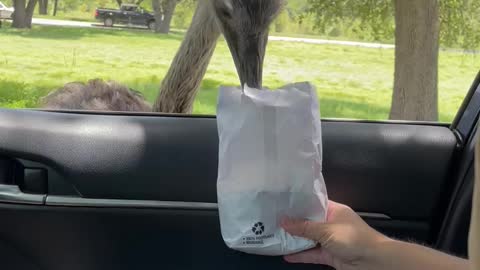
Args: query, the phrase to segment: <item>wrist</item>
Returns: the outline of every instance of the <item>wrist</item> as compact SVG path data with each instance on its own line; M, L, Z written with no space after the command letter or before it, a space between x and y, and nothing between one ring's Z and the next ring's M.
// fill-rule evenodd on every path
M369 248L365 249L364 264L366 267L363 269L383 269L383 266L385 266L385 259L391 258L392 249L396 249L400 244L401 242L388 237L380 233L376 233L376 234Z
M369 255L365 265L366 267L361 269L379 270L382 269L389 269L393 270L402 269L409 269L413 270L418 269L435 269L439 270L446 269L456 269L461 270L468 269L468 261L445 254L427 247L411 243L396 240L385 237L378 240Z

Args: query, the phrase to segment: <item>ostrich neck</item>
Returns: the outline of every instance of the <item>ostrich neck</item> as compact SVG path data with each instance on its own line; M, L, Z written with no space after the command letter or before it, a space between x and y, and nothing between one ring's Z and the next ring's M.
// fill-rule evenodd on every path
M220 35L220 30L215 21L215 17L208 0L199 1L189 29L161 85L159 94L153 107L153 112L180 113L192 113L193 103L212 56L218 39Z

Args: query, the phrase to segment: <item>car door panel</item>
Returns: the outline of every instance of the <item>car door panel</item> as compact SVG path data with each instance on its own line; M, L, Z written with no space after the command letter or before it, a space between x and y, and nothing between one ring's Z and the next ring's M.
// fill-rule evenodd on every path
M119 23L128 23L129 19L128 12L125 10L121 10L117 17L116 18L116 22Z
M53 168L85 198L147 200L200 202L216 202L216 186L218 139L215 118L133 116L73 114L23 111L2 111L4 117L0 121L0 146L3 153L19 158L30 158ZM356 210L386 214L392 218L419 219L430 220L442 188L448 177L450 163L457 140L448 127L396 124L337 122L323 121L324 155L324 172L329 193L331 197L356 207ZM420 205L410 198L422 198ZM18 126L19 117L25 125Z
M9 220L0 228L0 232L6 241L16 243L18 253L35 254L31 259L39 269L93 269L156 269L160 268L169 269L243 269L254 266L259 269L274 267L278 269L314 269L306 266L289 266L278 257L261 257L244 254L225 248L219 232L218 216L215 211L130 209L95 209L53 207L11 206L0 205L0 214ZM36 220L34 225L28 222L33 218Z
M146 15L137 11L132 14L132 23L136 25L147 25L146 19Z
M73 112L55 112L19 110L0 110L0 166L0 187L8 187L0 190L0 243L5 243L11 252L29 257L39 269L155 269L168 266L172 269L242 269L246 268L309 269L310 265L289 266L280 259L247 255L227 249L221 238L216 203L216 182L218 155L218 140L215 118L174 115ZM450 184L451 166L458 139L447 126L435 124L360 122L325 120L322 125L323 133L324 174L330 198L349 205L362 215L367 222L382 232L395 237L429 243L435 239L444 208L441 195L444 188ZM31 195L43 185L35 183L47 175L47 194ZM25 196L41 196L36 205L26 205ZM21 191L11 194L12 186ZM26 174L26 170L40 173Z

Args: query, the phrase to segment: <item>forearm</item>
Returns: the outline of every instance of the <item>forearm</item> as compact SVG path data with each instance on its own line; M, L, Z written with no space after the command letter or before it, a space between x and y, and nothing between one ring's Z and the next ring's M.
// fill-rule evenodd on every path
M420 245L392 240L387 240L380 244L376 253L371 255L374 258L371 262L371 267L368 269L381 270L385 269L396 270L405 270L403 269L416 270L432 269L441 270L469 270L469 264L468 260L455 257Z

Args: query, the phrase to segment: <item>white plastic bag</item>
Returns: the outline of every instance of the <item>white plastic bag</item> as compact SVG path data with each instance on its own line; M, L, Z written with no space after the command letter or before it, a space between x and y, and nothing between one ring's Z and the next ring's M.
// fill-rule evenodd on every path
M308 83L295 83L274 91L253 89L246 87L243 92L238 88L221 87L218 101L217 118L219 137L219 158L217 192L222 236L227 246L233 249L252 254L267 255L285 255L309 249L317 245L313 241L289 235L278 225L283 217L301 218L318 221L325 221L328 199L322 172L322 154L321 127L318 100L314 87Z

